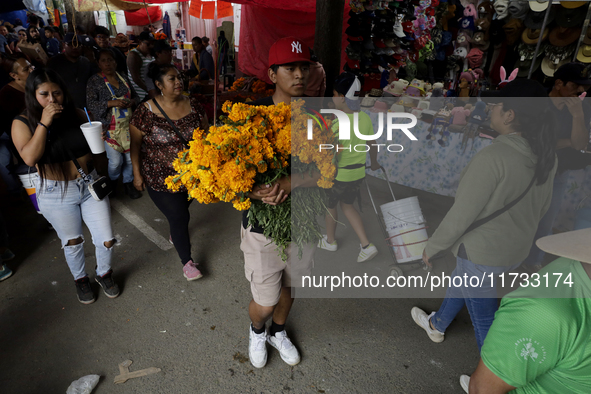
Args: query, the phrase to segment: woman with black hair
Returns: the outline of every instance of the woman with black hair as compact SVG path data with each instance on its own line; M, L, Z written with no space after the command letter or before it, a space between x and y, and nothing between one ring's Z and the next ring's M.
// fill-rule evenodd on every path
M89 192L89 183L99 178L93 167L93 156L80 128L85 121L84 112L76 109L63 80L54 71L38 69L32 72L27 80L25 96L26 106L25 115L16 117L12 125L12 133L13 141L20 155L28 166L37 166L39 176L36 182L37 199L40 211L56 230L61 241L67 263L75 280L79 302L89 304L96 301L85 268L82 225L83 221L90 230L96 250L96 280L110 299L119 296L119 287L113 282L111 266L112 255L115 242L111 226L109 197L96 201Z
M556 140L553 116L549 107L550 103L545 90L538 81L519 79L509 83L499 91L485 93L489 98L484 100L495 103L491 110L491 127L500 134L491 145L477 153L464 170L456 194L454 204L428 242L423 254L423 261L430 266L433 256L451 247L457 263L443 302L439 310L429 315L415 306L411 313L415 322L426 331L432 341L442 343L446 329L463 307L467 306L475 331L479 351L493 321L498 305L496 287L500 281L499 276L519 266L528 254L539 222L550 206L553 183L557 165L555 152Z
M134 113L131 122L131 154L134 176L134 186L140 191L146 189L153 202L167 218L170 228L170 240L174 244L183 266L183 274L188 281L199 279L202 275L191 255L191 246L188 226L190 217L189 206L192 201L184 185L178 192L169 191L164 181L167 177L176 173L172 164L179 152L187 148L187 144L191 139L195 128L208 129L208 120L203 108L193 99L183 96L183 83L174 65L151 63L148 72L148 77L152 79L158 91L157 97L142 103Z
M132 113L132 108L140 100L128 80L116 71L117 65L113 49L103 48L98 51L97 59L100 72L91 76L88 81L86 94L88 108L103 125L105 146L109 164L108 167L109 177L115 188L120 176L122 176L125 192L131 199L141 198L141 194L133 185L133 172L130 154L130 141L129 124Z

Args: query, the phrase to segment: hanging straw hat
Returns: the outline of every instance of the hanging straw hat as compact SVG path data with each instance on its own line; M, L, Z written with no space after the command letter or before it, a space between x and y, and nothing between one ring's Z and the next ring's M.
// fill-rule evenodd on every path
M549 39L550 43L554 46L561 47L567 46L575 42L580 36L581 28L567 27L562 27L558 26L551 31L549 35Z
M537 240L536 245L542 250L548 253L578 261L585 263L591 263L591 242L588 241L591 239L591 228L566 232L541 238Z
M527 28L522 34L522 41L526 44L532 45L537 43L540 39L540 37L541 29L535 29ZM545 29L542 37L541 40L544 41L546 40L549 34L549 30Z
M577 60L578 60L583 63L591 63L591 45L583 44L581 46L577 55Z

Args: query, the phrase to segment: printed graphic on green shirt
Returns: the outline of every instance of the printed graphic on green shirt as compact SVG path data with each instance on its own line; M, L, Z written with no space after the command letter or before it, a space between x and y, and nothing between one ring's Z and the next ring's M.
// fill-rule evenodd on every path
M549 281L548 286L543 280L538 287L531 286L518 289L504 298L482 348L481 356L484 363L491 371L505 382L518 388L512 393L525 394L556 393L591 393L591 385L591 281L580 262L564 258L559 258L538 273L542 276L549 272L549 277L565 277L572 273L572 285L566 285L561 281L555 288L555 280Z

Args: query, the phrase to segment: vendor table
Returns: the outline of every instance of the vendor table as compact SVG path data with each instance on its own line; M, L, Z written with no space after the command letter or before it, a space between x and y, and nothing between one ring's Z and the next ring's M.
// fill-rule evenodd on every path
M395 141L386 141L385 133L377 142L386 145L394 143L403 145L404 149L401 153L389 153L382 148L378 154L378 160L387 172L391 182L436 194L453 197L459 184L461 172L476 153L490 144L492 140L478 137L468 142L467 147L464 152L462 145L463 134L457 133L451 133L447 139L447 146L442 146L436 141L428 141L430 123L419 120L417 124L412 130L418 141L410 141L402 132L394 134ZM564 197L560 211L555 222L554 227L562 231L572 230L576 210L587 204L591 206L591 188L591 166L584 170L571 171L568 180L568 189ZM368 169L368 175L378 176L379 172L375 172ZM376 114L368 113L373 121Z

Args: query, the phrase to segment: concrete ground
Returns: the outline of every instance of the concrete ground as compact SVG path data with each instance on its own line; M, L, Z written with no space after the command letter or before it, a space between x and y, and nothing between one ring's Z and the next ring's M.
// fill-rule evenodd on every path
M113 201L112 223L117 239L113 268L122 291L118 299L109 299L95 287L98 298L94 304L82 305L77 301L74 284L57 237L30 205L2 206L16 259L9 263L15 275L0 284L0 390L3 394L64 393L71 382L85 375L98 374L102 378L93 393L422 393L463 393L458 381L461 374L473 372L478 360L478 352L469 316L465 308L449 328L444 343L434 344L412 320L409 310L416 304L428 311L438 308L442 298L403 299L399 298L309 298L296 300L288 322L288 333L302 354L302 362L294 367L287 366L270 346L266 368L255 370L248 361L248 303L251 299L249 284L244 276L243 256L239 248L239 214L228 204L201 205L192 203L190 224L194 254L204 269L204 278L194 282L186 282L176 251L167 244L169 232L167 221L145 193L138 201L122 196ZM371 239L375 241L381 254L362 268L386 278L392 261L366 192L363 196L364 221ZM432 233L452 204L452 199L395 185L397 199L417 194ZM338 227L338 238L343 250L340 256L346 267L359 267L355 261L358 241L350 228ZM114 385L113 380L119 373L118 363L132 359L131 372L156 366L161 372ZM379 205L391 200L384 183L372 177L370 182ZM86 233L87 272L94 278L94 250L90 235ZM450 254L438 261L435 272L453 270L454 258ZM319 268L328 252L318 251L315 262Z

